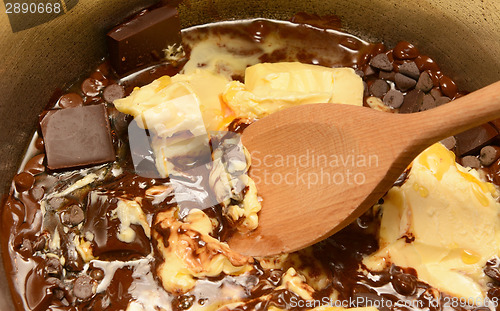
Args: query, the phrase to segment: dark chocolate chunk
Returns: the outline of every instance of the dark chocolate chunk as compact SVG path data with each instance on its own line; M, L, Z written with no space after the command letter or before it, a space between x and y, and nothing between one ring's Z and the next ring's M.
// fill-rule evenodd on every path
M70 226L75 226L81 223L85 218L84 212L78 205L74 204L67 209L67 210L62 213L61 221L62 219L63 224Z
M427 72L422 72L419 77L416 85L415 88L424 92L429 92L433 87L433 82L430 76Z
M459 156L464 156L473 153L477 153L483 146L487 145L497 137L499 133L498 133L497 129L490 124L487 123L480 126L461 133L455 136L457 143L457 152Z
M456 140L454 136L451 136L446 138L442 140L441 141L441 142L447 149L452 150L456 145Z
M73 293L77 298L85 301L92 297L94 293L93 290L94 292L93 286L94 288L94 282L90 276L86 275L81 275L76 279L74 284L73 287Z
M83 101L82 97L78 94L74 93L69 93L64 95L59 98L58 104L60 108L69 108L73 107L82 106L83 105Z
M413 45L410 43L405 41L401 41L395 46L393 50L393 54L394 58L402 60L414 59L419 56L419 52L417 48Z
M406 76L400 73L396 73L395 76L395 81L397 88L401 90L402 91L406 91L414 87L415 86L417 82L413 79Z
M400 65L399 66L399 73L400 73L413 79L418 79L420 75L420 72L415 62L407 62Z
M385 81L380 79L378 79L371 84L370 89L369 87L370 92L373 96L380 97L384 96L389 90L390 88L389 84Z
M385 53L381 53L372 58L370 62L370 65L381 70L387 71L391 71L393 68L393 67L388 57Z
M400 108L400 113L409 113L418 112L423 102L424 93L418 90L414 89L406 94L403 103Z
M32 188L34 184L35 180L34 176L32 174L25 172L24 172L17 174L14 178L14 183L16 190L20 193L28 190Z
M362 78L364 78L365 74L362 70L357 69L356 71L355 69L355 73Z
M426 94L425 96L424 94L423 100L422 107L421 105L420 111L423 111L431 109L436 107L436 104L434 99L430 94Z
M438 106L439 106L450 102L451 100L451 99L445 96L441 96L437 98L435 102L437 107Z
M55 110L50 110L43 118L40 124L45 142L48 168L55 170L59 169L77 167L99 164L115 160L115 152L111 137L109 122L107 112L103 103L95 106L87 106Z
M391 90L384 96L383 100L384 104L385 104L393 108L398 108L402 105L404 100L404 95L399 91L395 90Z
M393 71L388 72L384 71L380 71L379 74L379 78L382 79L388 80L390 81L394 81L395 79L395 74L397 74Z
M122 98L125 96L125 91L123 87L123 86L116 84L111 84L104 89L103 93L103 97L105 101L109 103L113 103L114 100Z
M129 21L122 24L111 30L107 35L107 39L111 65L118 74L124 74L140 67L149 65L162 59L164 54L163 50L172 45L181 45L180 24L177 9L170 6L165 6L149 11L144 11Z
M499 158L500 158L500 147L496 146L493 146L489 145L491 146L486 146L481 149L479 159L482 165L484 166L488 166L492 164Z
M474 156L466 156L461 159L461 162L464 167L476 168L474 169L480 168L481 164L478 158Z

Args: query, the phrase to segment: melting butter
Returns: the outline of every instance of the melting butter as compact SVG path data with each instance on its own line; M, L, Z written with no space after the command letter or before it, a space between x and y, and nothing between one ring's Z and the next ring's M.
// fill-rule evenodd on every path
M414 160L407 181L401 186L390 189L380 207L382 214L379 238L380 250L366 258L364 262L369 269L379 270L391 264L406 267L413 267L417 272L420 279L446 293L461 297L482 299L486 296L488 277L482 272L486 262L500 253L500 205L497 201L498 194L496 189L492 184L482 180L476 170L465 168L455 162L455 155L439 143L425 150ZM414 241L410 243L405 242L408 236L414 237Z

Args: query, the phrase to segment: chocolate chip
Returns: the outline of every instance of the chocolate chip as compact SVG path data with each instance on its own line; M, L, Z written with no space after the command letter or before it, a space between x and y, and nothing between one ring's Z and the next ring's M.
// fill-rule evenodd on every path
M454 136L451 136L446 138L442 140L441 141L441 142L447 149L452 150L456 145L456 140Z
M364 97L368 97L369 96L369 92L367 83L364 80L363 82L363 95Z
M487 276L500 283L500 271L498 266L486 266L483 271Z
M488 166L495 162L500 156L500 147L496 146L486 146L481 149L479 159L482 165L484 166Z
M434 99L430 94L426 94L425 96L424 94L423 100L422 107L421 105L420 111L425 111L436 107L436 104Z
M99 281L103 279L104 277L104 271L102 269L98 268L94 268L90 273L90 276L96 280Z
M457 154L462 157L470 154L479 152L482 147L491 143L499 134L496 128L487 123L480 126L461 133L454 136L456 137L457 143Z
M98 71L94 71L90 76L90 78L91 78L98 81L103 87L106 87L108 85L109 81L107 78L101 71L97 70Z
M391 71L393 68L393 67L388 57L385 53L381 53L372 58L370 62L370 65L381 70L387 71Z
M438 89L440 88L433 88L430 92L430 94L434 97L432 98L437 99L442 96L442 94L440 90Z
M34 176L32 174L25 172L24 172L17 174L14 178L14 183L16 190L16 191L20 193L28 190L31 189L34 184L35 180Z
M395 79L395 74L397 74L393 71L388 72L384 71L380 71L379 74L379 78L391 81L394 81Z
M125 96L125 91L123 87L123 86L116 84L111 84L104 89L103 93L103 97L105 101L109 103L113 103L115 101L114 100L122 98Z
M419 56L419 52L417 48L413 45L411 43L404 41L400 41L394 48L392 53L395 58L402 60L414 59Z
M83 300L87 300L93 296L93 289L94 283L92 279L88 276L86 275L80 275L75 281L73 288L73 292L75 296L79 299Z
M33 243L33 251L40 251L44 250L45 247L47 242L47 239L45 235L40 235Z
M44 151L44 141L42 137L38 137L35 142L35 148L41 151Z
M416 278L412 275L404 273L397 273L392 276L392 278L391 283L394 288L399 294L408 296L414 294L416 290L417 284Z
M102 83L99 81L95 79L91 78L87 78L82 82L81 89L83 93L87 96L91 96L90 97L99 95L100 91L103 87Z
M195 296L193 295L182 295L175 297L173 302L172 303L174 306L175 304L176 309L181 310L186 310L190 308L193 304L195 300Z
M424 55L419 55L414 60L416 64L420 71L432 70L435 71L440 71L440 69L438 65L429 57Z
M436 106L439 106L450 102L451 100L450 98L443 96L441 96L437 98L435 102L436 102Z
M398 108L402 105L404 100L404 95L399 91L395 90L391 90L384 96L383 100L384 104L385 104L393 108Z
M420 75L420 72L415 62L408 62L401 64L398 68L400 73L404 75L414 79L418 79Z
M433 82L430 76L427 72L425 72L425 71L421 73L418 79L418 81L415 87L415 88L424 92L429 92L433 87Z
M461 159L461 162L464 167L476 168L474 169L480 168L481 164L478 158L474 156L466 156Z
M390 88L389 84L386 81L379 79L373 82L369 88L370 92L373 96L380 97L384 96L389 90Z
M50 209L55 210L59 209L65 204L67 200L65 198L59 197L56 197L49 199L47 202L50 208Z
M19 248L20 252L27 254L31 254L33 253L33 249L32 244L30 240L26 238L23 238L22 242Z
M47 274L51 276L60 277L62 274L63 267L62 266L59 260L59 259L51 257L47 260L45 270Z
M500 298L500 287L494 287L490 289L489 289L487 294L489 298Z
M74 93L69 93L64 95L59 98L58 104L60 108L67 108L81 106L83 105L83 101L82 97L78 94Z
M415 80L404 75L400 73L396 73L395 77L395 81L397 88L403 91L406 91L412 88L416 85L416 80Z
M45 166L43 163L45 158L45 154L41 153L43 154L40 154L36 155L27 162L23 170L33 175L36 175L44 172L45 170Z
M365 74L362 70L357 69L356 68L355 73L362 78L364 78Z
M62 215L62 221L65 225L74 226L75 226L81 223L85 218L84 212L78 205L74 204L69 207L68 210L64 211Z
M370 66L367 66L364 71L364 75L366 76L370 76L375 74L376 73L374 69Z
M456 84L448 77L444 75L439 78L439 82L440 88L443 94L448 97L453 99L456 95L458 90Z
M38 201L42 199L44 195L45 191L43 187L35 186L37 187L33 187L29 192L32 197L35 201Z
M420 108L423 102L424 93L418 90L414 89L406 94L403 103L400 108L400 113L411 113L419 111Z

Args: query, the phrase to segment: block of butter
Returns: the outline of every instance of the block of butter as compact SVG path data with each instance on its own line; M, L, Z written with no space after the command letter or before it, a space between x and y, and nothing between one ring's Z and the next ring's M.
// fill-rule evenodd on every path
M362 106L364 86L360 77L350 68L332 68L295 62L281 62L279 63L261 63L248 67L245 72L245 83L233 81L227 85L222 97L229 108L234 112L237 117L254 118L260 118L285 108L303 104L320 103L336 103Z
M486 261L499 255L500 245L500 205L497 201L498 193L494 185L483 180L476 170L463 167L455 162L455 155L439 143L428 148L414 160L407 181L400 187L392 187L384 198L384 203L380 206L382 216L379 237L380 250L366 258L363 263L370 269L378 270L392 264L404 267L411 267L415 269L420 279L444 292L458 297L473 298L476 303L484 298L489 280L483 271Z

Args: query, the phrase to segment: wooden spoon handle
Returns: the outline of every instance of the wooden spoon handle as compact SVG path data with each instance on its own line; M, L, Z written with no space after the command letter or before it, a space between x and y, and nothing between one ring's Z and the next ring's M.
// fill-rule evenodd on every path
M413 145L427 146L443 139L447 137L452 136L490 121L500 118L500 80L477 91L457 99L448 104L427 111L414 114L401 115L403 118L399 124L404 124L404 128L400 129L406 135L410 136Z

